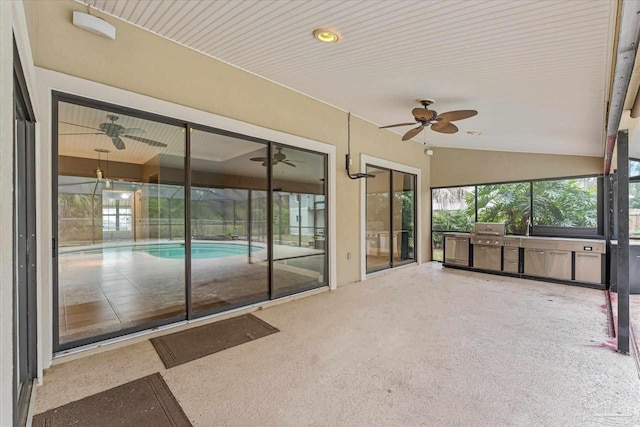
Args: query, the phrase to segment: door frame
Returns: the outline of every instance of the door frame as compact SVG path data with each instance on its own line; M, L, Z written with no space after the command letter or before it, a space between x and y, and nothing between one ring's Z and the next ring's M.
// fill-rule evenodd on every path
M13 44L13 74L14 124L13 183L14 193L12 211L14 216L12 233L13 247L13 284L14 288L13 303L13 350L13 359L14 423L21 425L26 423L33 389L33 384L38 374L38 342L37 263L36 178L36 117L29 93L15 38ZM19 249L26 251L22 273L18 265L20 258ZM18 385L21 380L22 368L26 369L24 382L18 394ZM22 133L14 126L18 120L25 124ZM26 235L23 242L19 242L18 236L21 229ZM24 275L24 287L19 285ZM22 353L26 351L25 359L21 361ZM18 144L23 143L27 144L21 148ZM26 301L23 307L21 301Z

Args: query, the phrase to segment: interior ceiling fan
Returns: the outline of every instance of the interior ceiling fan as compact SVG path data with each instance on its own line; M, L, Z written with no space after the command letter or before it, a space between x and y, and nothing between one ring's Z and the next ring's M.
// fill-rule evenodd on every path
M432 130L442 133L452 134L458 132L458 128L450 122L473 117L479 113L475 110L460 110L447 112L439 114L434 110L429 110L429 106L436 101L428 99L419 99L417 101L424 107L420 108L413 108L412 113L416 122L395 124L380 127L380 129L412 125L419 124L419 126L410 130L403 135L402 140L405 141L410 139L417 135L427 126L431 125Z
M62 133L59 135L105 135L111 138L113 145L119 150L123 150L127 147L122 139L123 137L147 144L147 145L157 147L167 147L167 144L157 141L133 135L138 134L145 133L145 130L138 128L125 128L125 127L115 123L119 117L114 115L106 115L110 122L101 123L98 128L94 128L62 121L59 122L66 124L84 128L91 129L99 132L83 133Z
M277 151L273 155L271 165L275 165L279 163L285 164L292 167L296 167L292 160L287 160L286 155L282 151L283 147L274 147ZM258 162L262 162L262 166L267 166L267 157L255 157L250 159L251 161Z

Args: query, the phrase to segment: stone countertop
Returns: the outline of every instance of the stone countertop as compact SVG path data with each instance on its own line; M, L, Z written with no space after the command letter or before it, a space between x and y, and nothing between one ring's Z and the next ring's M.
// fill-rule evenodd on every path
M632 246L640 246L640 240L634 239L630 239L629 243L631 247ZM618 242L617 240L611 240L610 243L617 246Z
M584 242L603 242L606 240L595 238L589 239L583 238L561 237L557 237L535 236L527 236L509 235L512 237L519 238L525 240L540 239L556 241L561 241Z

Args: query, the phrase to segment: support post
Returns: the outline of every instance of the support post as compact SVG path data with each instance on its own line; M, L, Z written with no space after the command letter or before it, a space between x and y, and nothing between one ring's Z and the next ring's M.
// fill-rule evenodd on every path
M629 180L628 130L622 130L618 132L617 144L618 143L617 155L618 163L617 171L618 177L618 207L617 211L618 221L618 242L617 275L618 313L617 349L619 353L625 354L629 354L630 343L629 341L630 333L629 294Z

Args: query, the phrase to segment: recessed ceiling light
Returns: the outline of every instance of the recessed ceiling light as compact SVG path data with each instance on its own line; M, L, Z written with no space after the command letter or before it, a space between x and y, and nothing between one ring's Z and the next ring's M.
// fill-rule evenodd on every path
M474 136L478 136L482 134L481 133L480 131L467 131L467 134Z
M313 36L318 40L325 43L337 43L340 39L340 34L336 30L329 28L318 28L313 31Z

